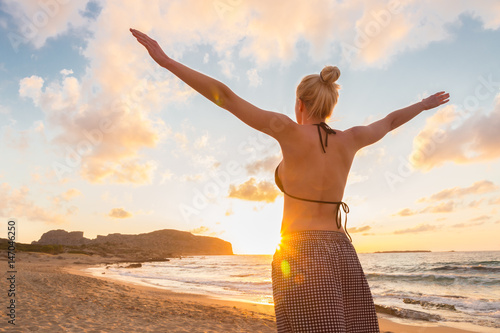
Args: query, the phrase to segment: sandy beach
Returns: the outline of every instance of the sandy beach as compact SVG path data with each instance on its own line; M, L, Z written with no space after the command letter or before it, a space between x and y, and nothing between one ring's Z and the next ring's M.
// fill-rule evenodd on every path
M77 254L68 254L54 255L39 253L16 253L16 326L8 324L5 313L0 324L0 331L5 332L277 332L273 306L241 302L212 299L202 295L182 294L170 291L113 280L105 277L95 277L84 271L84 268L100 263L112 262L118 258L107 258ZM380 332L407 333L460 333L473 332L442 326L423 326L407 325L391 321L386 315L379 314ZM2 284L3 292L8 290L5 272ZM4 298L4 306L8 305L8 300ZM2 265L7 266L5 259Z

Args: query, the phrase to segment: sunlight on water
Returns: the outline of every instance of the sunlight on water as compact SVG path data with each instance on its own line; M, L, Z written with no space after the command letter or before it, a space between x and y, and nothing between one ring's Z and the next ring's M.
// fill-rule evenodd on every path
M431 253L367 253L359 254L359 258L371 289L376 304L394 309L404 309L409 311L401 317L407 320L413 320L419 315L440 316L438 322L473 325L483 327L482 331L499 328L500 316L500 252L433 252ZM203 294L219 298L242 300L264 304L273 304L271 280L272 255L234 255L232 256L198 256L172 259L168 262L144 263L141 268L130 269L120 268L115 264L107 268L103 266L88 269L100 277L103 272L109 277L172 290L178 292ZM280 264L281 273L286 277L293 277L295 283L304 283L305 277L299 274L293 275L288 260L283 260Z

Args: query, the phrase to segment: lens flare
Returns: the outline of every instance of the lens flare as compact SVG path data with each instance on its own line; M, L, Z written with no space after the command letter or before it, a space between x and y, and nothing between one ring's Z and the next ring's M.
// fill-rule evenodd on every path
M281 265L281 269L282 273L285 278L288 278L290 274L290 266L287 260L282 260Z
M213 95L213 100L216 105L221 106L222 106L222 101L218 93L219 92L214 92Z

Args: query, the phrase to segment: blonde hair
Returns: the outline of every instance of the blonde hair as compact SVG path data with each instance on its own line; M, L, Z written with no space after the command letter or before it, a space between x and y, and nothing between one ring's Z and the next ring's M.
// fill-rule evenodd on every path
M337 102L339 94L340 85L336 84L335 81L340 77L340 70L335 66L325 66L319 75L317 74L312 74L304 77L297 87L296 94L297 98L301 99L307 109L309 114L308 118L314 117L321 118L321 119L330 117Z

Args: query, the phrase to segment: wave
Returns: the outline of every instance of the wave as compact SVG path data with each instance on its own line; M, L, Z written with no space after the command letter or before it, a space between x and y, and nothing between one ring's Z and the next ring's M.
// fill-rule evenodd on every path
M438 303L427 301L417 300L409 298L405 298L404 297L403 302L407 304L413 304L420 305L424 308L432 308L443 309L447 310L456 311L456 309L454 305L445 303Z
M402 318L419 320L430 321L434 322L442 320L441 316L437 315L414 310L400 308L400 307L375 304L375 308L378 313L383 313Z
M462 264L477 265L500 265L500 260L472 260L468 259L470 260L464 260L444 261L439 261L441 262L436 261L436 263L440 263L444 265L450 265L462 263Z
M402 281L409 282L423 282L434 283L440 285L450 285L454 284L469 285L500 285L500 279L490 278L489 277L449 275L431 274L398 274L376 273L367 273L366 277L368 281L394 281L398 282Z
M443 265L445 266L441 266L430 269L430 271L477 271L486 272L499 273L500 271L500 267L491 267L479 265L463 266L465 265Z
M480 261L472 262L469 264L474 265L500 265L500 261L494 260L490 260L492 261Z

